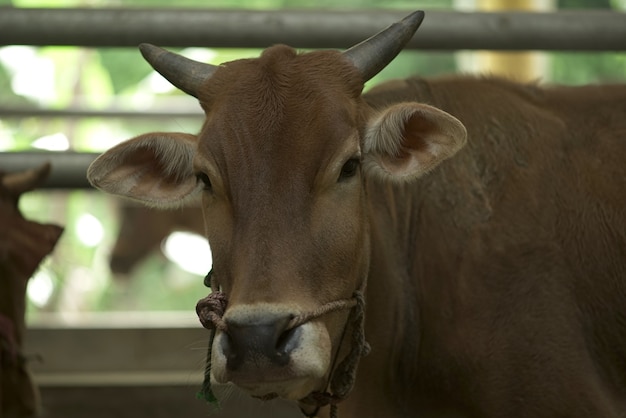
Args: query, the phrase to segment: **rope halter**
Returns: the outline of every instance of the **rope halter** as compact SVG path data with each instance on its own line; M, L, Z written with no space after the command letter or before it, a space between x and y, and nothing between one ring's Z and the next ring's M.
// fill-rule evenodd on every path
M320 408L327 405L331 405L331 418L337 418L337 404L346 399L354 385L359 359L369 353L370 349L369 345L365 340L364 331L365 301L362 289L360 289L355 291L352 297L329 302L310 312L306 312L293 317L289 323L286 329L292 329L312 320L332 312L349 309L350 313L344 329L344 335L347 328L351 327L352 331L350 352L331 372L330 381L330 390L323 392L313 392L299 402L314 408L313 414L302 411L308 417L314 417ZM212 403L217 403L217 400L211 389L210 382L210 366L212 345L216 330L227 332L228 328L223 318L228 303L226 295L220 291L212 291L209 295L199 301L196 306L196 312L203 326L211 332L206 362L205 374L202 389L198 396ZM211 284L213 289L217 289L216 283L211 283L212 270L205 279L205 285Z

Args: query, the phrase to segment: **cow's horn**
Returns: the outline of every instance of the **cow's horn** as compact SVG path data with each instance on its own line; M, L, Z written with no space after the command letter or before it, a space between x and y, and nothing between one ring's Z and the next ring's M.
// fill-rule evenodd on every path
M424 11L416 11L373 36L343 52L343 55L349 59L359 70L363 78L364 82L369 80L377 74L395 58L406 44L412 37L424 18Z
M140 51L145 59L151 66L171 83L178 88L188 94L197 97L200 85L213 74L217 67L213 65L192 60L153 45L144 43L139 46Z

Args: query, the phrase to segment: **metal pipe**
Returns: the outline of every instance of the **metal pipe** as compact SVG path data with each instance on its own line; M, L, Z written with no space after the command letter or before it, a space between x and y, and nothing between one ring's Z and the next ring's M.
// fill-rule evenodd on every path
M52 166L50 174L46 181L41 188L64 189L87 188L91 187L86 178L86 172L89 165L100 153L55 152L6 152L0 154L0 171L7 172L17 172L37 167L46 162L50 162Z
M263 48L276 43L285 43L298 48L346 48L362 40L410 12L394 10L342 11L296 10L262 11L187 9L36 9L4 8L0 10L0 45L71 45L92 47L135 46L144 41L162 46L198 46L219 48L255 47ZM543 13L524 12L470 13L450 11L427 11L424 23L407 48L413 49L445 50L474 49L505 50L561 50L626 51L626 13L596 10L545 12Z
M173 118L178 119L182 118L189 119L202 119L204 115L198 106L198 110L181 110L172 105L172 110L160 110L138 111L115 109L90 110L74 108L60 109L24 108L12 108L0 107L0 118L4 119L33 117L50 119L55 118L108 118L131 119L160 119Z

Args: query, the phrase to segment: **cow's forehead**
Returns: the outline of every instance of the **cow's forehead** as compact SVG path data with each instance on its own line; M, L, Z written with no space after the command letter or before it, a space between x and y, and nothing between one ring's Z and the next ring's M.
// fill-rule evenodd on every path
M306 85L310 82L323 82L327 89L348 91L355 95L359 95L363 87L362 77L357 69L338 51L328 50L299 53L292 48L284 45L278 45L265 49L258 58L243 59L232 61L220 65L214 75L206 81L199 91L200 102L209 102L213 97L234 94L240 95L242 90L246 92L256 91L260 88L269 88L274 91L289 89L297 89Z
M206 84L199 97L207 116L200 137L198 151L200 157L205 156L215 159L230 176L235 172L241 178L246 170L263 171L263 175L276 175L287 172L307 172L310 178L315 170L343 152L355 152L354 147L346 146L345 141L356 142L358 149L358 135L360 96L362 85L358 72L337 53L327 51L320 53L298 54L289 47L280 46L269 49L259 58L231 62L220 68ZM294 166L288 169L285 164Z

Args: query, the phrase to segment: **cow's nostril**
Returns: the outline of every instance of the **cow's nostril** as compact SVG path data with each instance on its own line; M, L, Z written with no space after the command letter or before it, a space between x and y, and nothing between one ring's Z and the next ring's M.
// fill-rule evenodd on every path
M227 361L227 368L234 371L238 369L244 364L255 367L263 367L268 364L281 367L286 366L289 362L291 352L298 347L301 332L300 327L286 329L290 322L292 317L282 317L276 318L252 318L245 321L238 321L231 319L226 319L227 331L222 341L222 349Z
M291 352L297 347L301 332L301 327L300 326L293 328L286 331L281 334L277 342L277 352L281 353L286 354Z

